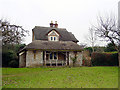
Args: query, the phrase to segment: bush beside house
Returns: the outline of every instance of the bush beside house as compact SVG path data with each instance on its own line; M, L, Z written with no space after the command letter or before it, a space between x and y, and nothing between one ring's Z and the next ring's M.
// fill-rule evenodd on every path
M118 58L118 53L92 53L91 60L92 65L95 66L118 66L119 65Z
M89 53L92 53L86 50L84 51L83 52L83 57L82 66L91 66L91 54Z
M2 46L2 67L15 67L13 68L19 67L19 63L18 56L17 54L19 50L25 47L25 44L21 44L19 45L12 45Z

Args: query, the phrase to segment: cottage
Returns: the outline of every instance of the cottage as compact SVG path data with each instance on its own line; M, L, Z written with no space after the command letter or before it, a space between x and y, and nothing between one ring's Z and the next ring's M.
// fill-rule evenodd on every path
M34 26L36 27L32 29L32 42L23 48L19 53L19 67L27 67L44 66L64 66L68 65L69 66L73 66L73 62L72 58L77 57L77 59L75 65L77 66L81 66L82 64L82 49L77 43L78 41L72 33L67 31L65 28L58 28L58 25L56 21L55 24L52 21L50 24L50 27L48 27Z

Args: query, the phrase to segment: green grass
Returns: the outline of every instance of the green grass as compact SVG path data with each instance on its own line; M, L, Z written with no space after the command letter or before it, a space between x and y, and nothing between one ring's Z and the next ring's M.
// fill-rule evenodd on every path
M2 70L3 74L2 81L3 88L117 88L118 86L118 67L77 67L67 68L69 67L64 68L60 67L54 68L42 67L44 68L3 68Z
M2 68L0 68L0 90L2 89Z

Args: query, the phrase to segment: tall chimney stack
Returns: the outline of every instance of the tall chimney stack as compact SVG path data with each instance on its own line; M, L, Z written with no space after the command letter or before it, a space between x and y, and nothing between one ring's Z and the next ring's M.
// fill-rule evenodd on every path
M51 21L50 26L51 27L53 27L54 23L53 25L53 21Z
M51 27L59 28L58 27L57 21L56 20L54 25L53 21L51 21L50 26Z
M55 28L58 28L58 25L56 20L54 26L55 24Z

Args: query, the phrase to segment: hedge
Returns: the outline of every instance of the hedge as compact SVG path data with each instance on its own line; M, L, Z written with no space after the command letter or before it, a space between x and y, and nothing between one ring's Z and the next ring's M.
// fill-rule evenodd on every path
M91 60L92 65L95 66L118 66L119 64L118 57L118 53L92 53Z
M19 63L19 62L18 58L15 52L11 50L6 51L4 52L3 50L2 55L2 67L18 67Z
M25 44L22 44L18 45L20 44L17 44L13 45L3 45L2 48L2 67L16 67L14 68L19 67L19 63L18 56L17 54L19 50L25 47Z

